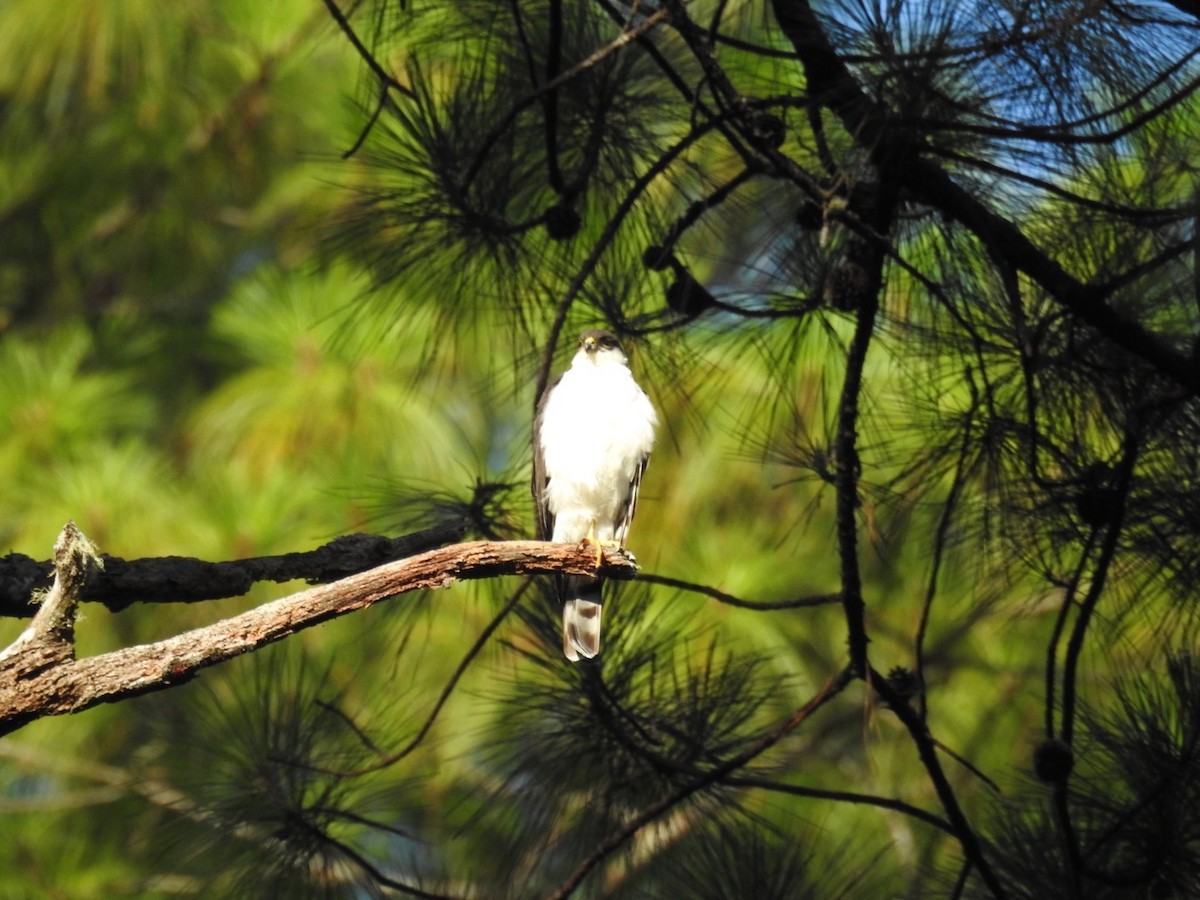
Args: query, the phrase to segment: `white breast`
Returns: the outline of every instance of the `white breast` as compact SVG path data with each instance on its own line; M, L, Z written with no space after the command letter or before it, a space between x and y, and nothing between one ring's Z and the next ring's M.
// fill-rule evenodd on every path
M578 360L564 375L548 397L543 413L540 437L547 478L546 501L555 518L553 541L579 542L592 533L597 540L614 540L615 530L629 501L631 482L653 447L657 416L647 396L635 382L628 368L616 359L597 364L588 359Z

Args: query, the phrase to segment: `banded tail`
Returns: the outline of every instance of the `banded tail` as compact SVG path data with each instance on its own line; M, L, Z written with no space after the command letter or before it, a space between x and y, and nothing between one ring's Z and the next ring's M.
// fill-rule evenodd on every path
M575 662L582 658L592 659L599 654L601 639L601 579L582 576L569 576L564 578L561 587L561 595L563 599L563 651L568 660Z

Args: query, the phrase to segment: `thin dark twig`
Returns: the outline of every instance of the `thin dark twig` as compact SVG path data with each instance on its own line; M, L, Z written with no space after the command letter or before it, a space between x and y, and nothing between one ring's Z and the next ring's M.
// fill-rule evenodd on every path
M843 690L854 677L851 669L845 669L832 679L807 703L772 731L742 753L713 768L645 809L625 826L602 841L555 890L547 895L547 900L566 900L593 869L640 830L667 811L701 789L717 783L764 752L794 730L823 705Z
M1200 312L1200 202L1200 196L1192 201L1196 206L1196 210L1193 215L1192 230L1192 256L1191 261L1193 278L1192 282L1193 298Z
M389 87L381 81L379 88L379 94L377 102L370 116L360 131L358 136L352 145L342 153L342 160L348 159L356 154L362 147L373 130L381 114L388 104L389 96Z
M743 185L762 172L760 165L751 165L743 169L708 195L692 202L681 216L673 223L661 245L665 253L670 250L690 227L698 221L707 213L724 203Z
M800 318L818 309L823 305L824 301L820 299L794 297L794 305L786 308L753 308L741 307L714 296L713 301L714 307L738 317L750 319L787 319Z
M868 673L868 680L883 701L896 715L907 729L967 860L971 862L997 900L1003 900L1007 895L1001 883L984 855L982 845L966 817L938 759L936 743L917 713L892 687L884 676L872 669Z
M731 776L723 779L721 783L736 787L755 788L794 795L854 804L874 806L899 812L933 826L950 835L954 835L954 830L950 823L935 814L897 799L874 795L793 785L755 776Z
M712 120L691 131L665 152L637 179L606 224L588 256L582 263L558 304L547 336L533 400L535 409L548 385L555 352L570 309L583 286L598 264L601 257L615 237L621 225L645 190L675 159L716 125L716 120Z
M340 719L343 723L368 750L377 755L382 755L384 751L380 748L361 726L356 723L351 716L335 704L321 699L315 699L315 705Z
M378 885L398 892L407 896L422 898L426 900L456 900L455 896L430 892L405 883L388 876L356 850L341 841L325 835L326 839L365 873Z
M530 84L536 89L538 83L537 70L532 44L527 33L521 11L519 0L508 0L512 13L514 25L518 39L524 52L525 63L527 67Z
M1101 295L1108 296L1136 282L1146 276L1156 273L1167 264L1195 250L1195 237L1164 248L1154 256L1132 266L1098 287Z
M828 143L827 139L820 105L814 102L808 102L805 106L806 114L815 144L818 158L827 175L834 178L838 173L839 167Z
M218 562L182 557L127 559L101 554L104 567L89 580L80 599L104 604L111 612L121 612L135 603L198 602L244 595L258 581L284 582L302 579L314 584L329 582L461 540L466 532L466 521L454 517L417 532L395 538L366 534L342 535L314 550ZM16 553L0 557L0 616L31 616L38 607L29 600L33 590L50 587L54 573L52 561L38 561Z
M906 127L917 127L931 134L944 128L959 133L1004 139L1016 139L1056 146L1113 144L1160 118L1167 112L1185 102L1200 88L1200 78L1194 77L1153 104L1138 111L1137 105L1168 82L1172 77L1192 64L1200 50L1192 49L1124 99L1120 103L1080 118L1048 125L1021 124L1017 129L1000 117L984 115L984 119L996 123L991 125L964 121L960 118L945 122L924 118L913 121L901 120ZM1110 130L1084 130L1113 121L1121 123ZM956 104L960 110L968 111L974 116L980 116L980 109Z
M743 145L732 128L726 124L726 117L710 108L675 68L655 43L643 34L637 38L638 45L657 66L671 84L693 110L692 123L694 128L696 116L701 115L709 118L718 117L723 121L719 130L734 150L749 165L754 159L753 153ZM623 27L625 22L621 12L606 0L598 0L599 4L614 21Z
M1065 852L1067 868L1067 886L1070 900L1083 900L1081 889L1081 878L1083 863L1079 840L1070 812L1068 782L1064 779L1055 785L1053 800L1055 816L1060 832L1060 839Z
M348 159L359 151L373 130L389 101L389 91L394 89L409 99L417 99L416 93L409 87L400 82L384 68L375 56L363 43L350 23L348 17L341 9L334 0L323 0L326 9L364 62L376 77L379 83L379 96L373 111L351 147L342 154L342 159ZM352 5L352 11L358 6L357 2Z
M1185 218L1190 210L1185 206L1146 209L1092 198L1022 170L977 157L960 153L950 148L929 147L931 154L1012 180L1022 182L1051 194L1067 200L1076 206L1104 213L1130 221L1139 222L1147 226L1169 224Z
M859 501L858 488L860 465L857 448L858 404L862 387L863 372L878 309L878 295L873 289L858 292L859 303L854 333L848 353L837 417L837 429L834 442L835 453L836 529L842 588L841 599L846 618L851 665L863 676L868 670L868 640L865 623L865 606L858 560L857 537Z
M934 541L930 572L915 640L915 661L918 689L918 712L923 722L927 717L927 699L924 674L925 664L924 645L951 523L965 479L966 463L973 436L971 431L978 403L973 379L967 378L972 394L972 403L963 428L963 434L953 481L939 519Z
M637 580L701 594L709 597L729 606L760 611L767 611L814 607L841 603L841 593L820 594L779 601L755 601L742 599L712 587L666 576L648 573L639 573Z
M1062 707L1059 737L1069 746L1073 743L1074 722L1077 699L1077 669L1090 621L1101 596L1117 552L1138 450L1138 439L1134 428L1129 427L1126 432L1122 459L1117 474L1114 508L1091 577L1089 588L1079 607L1066 650L1063 668ZM1056 783L1053 800L1069 867L1071 898L1082 898L1083 858L1078 835L1071 814L1069 799L1069 778L1063 778Z
M624 31L606 45L598 49L576 65L541 86L516 102L482 139L477 152L463 179L461 190L466 192L485 163L495 143L524 110L535 104L548 92L553 91L582 72L595 66L659 24L667 17L667 10L661 9L631 29Z
M402 760L414 751L423 741L466 670L504 620L512 611L532 583L532 579L526 579L513 593L509 599L478 636L447 681L420 729L401 750L385 755L378 761L362 768L346 771L318 770L329 774L337 774L346 777L355 777L382 770Z
M931 737L931 740L936 747L944 752L987 785L992 790L998 794L1002 793L998 784L967 759L939 740Z
M1107 577L1116 554L1123 525L1134 468L1138 452L1138 438L1133 427L1127 431L1123 456L1117 474L1115 489L1115 502L1111 520L1092 575L1089 589L1082 602L1068 642L1063 671L1063 704L1061 728L1061 738L1070 745L1073 738L1076 701L1076 683L1077 669L1088 627L1105 585Z
M708 29L707 36L708 42L710 49L715 45L717 37L720 33L720 26L726 10L728 0L719 0L716 9L715 9Z
M400 82L386 70L373 54L362 42L342 11L334 0L322 0L328 11L364 62L376 76L382 85L398 91L405 96L411 99L417 99L416 93L409 87Z
M1044 715L1045 736L1049 739L1055 737L1054 713L1057 688L1057 657L1059 644L1071 611L1074 607L1076 594L1084 574L1093 544L1099 533L1099 529L1094 528L1090 530L1077 564L1065 589L1062 605L1057 615L1047 649L1046 671L1044 680L1046 697Z
M547 160L549 181L554 190L561 195L564 189L564 179L559 163L558 140L558 87L548 87L543 96L544 122ZM549 33L547 42L546 85L555 84L561 69L563 22L562 0L551 0L549 7Z
M380 831L410 840L414 840L414 835L410 832L391 824L357 813L352 810L334 806L318 805L305 807L305 812L311 815L326 816L332 819L337 819L365 826L370 829Z
M951 900L959 900L965 888L973 867L969 859L964 861L951 894Z
M665 8L671 9L670 22L682 37L704 72L704 80L712 83L711 91L723 114L731 117L740 128L741 135L761 158L780 175L807 189L812 197L819 196L810 174L779 149L772 140L759 132L758 122L749 99L737 90L732 80L714 56L713 47L702 39L703 32L689 17L683 0L666 0ZM739 143L732 143L749 165L753 164L751 156L741 150Z

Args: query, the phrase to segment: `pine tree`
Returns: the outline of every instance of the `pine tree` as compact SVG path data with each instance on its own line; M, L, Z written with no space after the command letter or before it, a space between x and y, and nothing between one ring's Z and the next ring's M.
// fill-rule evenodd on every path
M227 676L128 705L118 745L138 748L151 771L77 764L70 777L108 786L140 814L135 858L193 890L234 894L568 897L1186 897L1198 892L1196 607L1199 390L1194 166L1200 10L1186 2L811 2L512 3L324 2L329 37L359 63L357 128L334 127L346 158L326 171L344 187L305 208L302 245L322 266L291 271L284 256L211 303L197 297L220 375L183 393L190 416L161 416L163 433L185 436L184 464L225 485L227 510L201 495L188 503L236 531L252 508L272 551L290 549L301 520L342 531L351 519L394 533L458 523L474 537L503 541L532 533L526 478L531 410L583 327L604 326L620 336L665 420L629 543L642 564L638 579L612 584L605 651L594 665L561 660L548 578L495 577L446 593L406 595L230 664ZM36 470L43 444L76 431L51 420L16 431L0 457ZM155 437L148 410L118 406L84 438ZM128 385L79 372L66 359L64 379L112 393ZM11 269L25 297L42 289L25 263ZM292 484L338 496L318 512ZM31 391L14 391L0 411L31 409ZM101 340L120 307L94 317Z

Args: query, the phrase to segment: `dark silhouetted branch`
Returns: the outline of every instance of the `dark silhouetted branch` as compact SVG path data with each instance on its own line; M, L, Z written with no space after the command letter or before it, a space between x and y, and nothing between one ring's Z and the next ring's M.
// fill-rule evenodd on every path
M83 588L80 600L104 604L110 611L118 612L137 602L196 602L240 596L248 592L255 582L303 580L313 584L329 582L462 539L468 529L464 521L449 521L409 535L393 538L366 534L344 535L314 550L216 563L187 557L166 557L129 560L103 555L99 556L102 567ZM54 562L40 562L19 553L0 557L0 616L29 617L39 608L31 598L34 592L48 589L54 576Z
M1167 340L1115 311L1105 301L1111 292L1106 286L1086 285L1069 274L1056 259L1033 243L1011 219L989 208L922 153L922 146L892 125L886 110L869 98L829 42L811 5L803 0L774 0L773 7L778 23L796 49L804 67L811 97L834 112L855 140L894 175L897 185L906 188L916 200L959 222L1046 290L1060 305L1116 345L1143 360L1194 394L1200 393L1200 375L1189 356L1173 348Z
M897 799L874 795L796 785L757 776L734 776L723 779L721 783L735 787L761 789L774 792L859 805L867 805L899 812L930 825L952 836L954 831L948 822L935 814Z
M594 868L643 828L699 790L721 781L759 756L797 728L826 703L841 692L853 678L853 673L847 668L833 678L808 702L748 749L705 772L659 801L648 806L625 826L602 841L595 848L558 887L548 895L548 900L566 900Z
M835 593L808 595L787 600L773 601L755 601L742 599L709 586L661 575L644 573L639 576L641 581L701 594L726 605L759 611L781 610L831 605L841 602L841 593Z
M969 822L937 757L937 742L933 739L920 715L892 688L885 677L874 669L868 673L869 682L880 698L897 716L908 731L965 856L976 869L995 898L1003 898L1007 895L999 879L984 855L981 842Z

